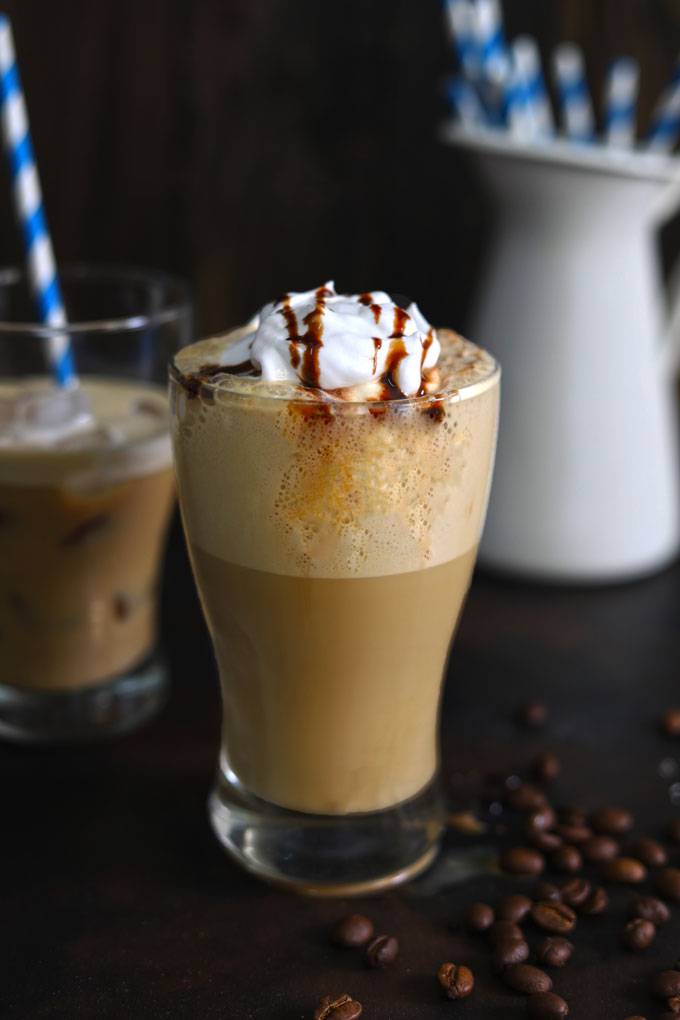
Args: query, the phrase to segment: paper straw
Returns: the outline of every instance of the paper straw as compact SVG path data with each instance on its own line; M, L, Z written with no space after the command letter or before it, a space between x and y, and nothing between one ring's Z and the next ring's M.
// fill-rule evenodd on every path
M448 97L454 113L465 128L475 130L487 123L486 112L476 89L469 81L461 76L456 76L448 80L446 84Z
M604 104L605 126L605 139L607 144L613 147L625 149L633 146L635 138L637 98L638 100L640 71L638 62L632 58L622 57L612 63L606 82Z
M580 48L574 44L566 43L556 48L554 55L554 71L560 98L562 115L567 136L574 142L592 142L595 138L595 126L593 110L587 84L583 54Z
M653 152L662 153L671 153L680 135L680 59L675 70L674 78L671 84L662 94L653 112L648 141L648 149Z
M554 135L554 125L552 111L542 71L540 53L536 41L530 36L522 36L514 40L511 48L513 63L510 86L507 93L508 101L508 119L511 130L516 136L527 138L548 137Z
M476 4L477 26L477 36L484 72L489 81L497 85L503 85L506 81L510 71L510 58L505 39L503 23L502 9L499 0L477 0Z
M0 14L0 123L3 139L9 162L15 208L23 236L29 280L37 303L41 320L47 326L64 327L67 322L59 285L52 245L47 226L38 174L31 141L26 105L20 83L10 22L6 16ZM54 378L60 387L74 386L77 381L70 342L67 336L51 336L46 341L47 355Z
M477 44L475 11L471 0L444 0L443 6L449 32L457 53L459 63L463 72L470 81L475 81L479 78L481 71L481 65L480 56Z

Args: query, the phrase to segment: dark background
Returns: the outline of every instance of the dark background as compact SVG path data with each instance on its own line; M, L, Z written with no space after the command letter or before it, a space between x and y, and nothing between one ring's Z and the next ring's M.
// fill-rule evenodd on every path
M437 0L116 0L5 0L4 10L11 17L57 260L115 261L153 266L182 274L195 284L202 330L211 331L236 323L283 290L312 288L331 276L343 290L384 289L414 297L432 321L462 328L491 219L464 159L435 142L435 127L446 111L441 81L455 67ZM680 0L504 0L508 36L527 31L539 38L545 57L555 43L570 37L585 46L594 97L598 98L609 59L626 52L642 61L641 124L646 124L653 102L670 77L680 43ZM0 178L0 262L22 259L4 166Z

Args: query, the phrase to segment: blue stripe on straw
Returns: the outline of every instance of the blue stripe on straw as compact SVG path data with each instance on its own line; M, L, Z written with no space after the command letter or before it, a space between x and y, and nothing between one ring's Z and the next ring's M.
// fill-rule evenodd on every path
M3 121L5 147L15 191L15 201L29 267L29 276L41 319L45 324L60 327L66 323L64 306L54 263L50 238L38 182L37 169L28 124L22 138L10 137L10 125L6 116ZM17 63L13 58L13 43L10 24L6 16L0 14L0 30L6 43L1 53L7 61L4 67L0 62L0 108L4 114L10 109L10 104L21 103L25 108ZM54 335L47 338L46 345L54 377L61 387L71 386L77 381L71 345L68 336ZM49 279L40 279L40 273L49 274ZM33 191L25 191L31 186Z

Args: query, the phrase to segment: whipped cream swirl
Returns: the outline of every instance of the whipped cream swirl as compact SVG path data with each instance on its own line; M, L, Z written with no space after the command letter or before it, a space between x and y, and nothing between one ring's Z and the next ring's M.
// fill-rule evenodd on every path
M414 302L404 310L395 304L386 293L378 291L359 295L337 294L332 281L314 291L288 294L278 301L264 306L248 326L246 333L220 353L220 365L227 373L231 367L243 373L250 365L263 379L296 383L329 391L351 388L380 381L393 399L422 393L426 372L436 366L441 347L434 331Z

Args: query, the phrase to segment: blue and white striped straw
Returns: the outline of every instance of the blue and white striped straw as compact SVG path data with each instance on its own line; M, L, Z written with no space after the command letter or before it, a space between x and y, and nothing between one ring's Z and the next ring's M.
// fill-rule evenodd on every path
M471 81L477 81L481 73L481 64L476 33L476 16L472 0L443 0L443 7L450 35L455 47L460 67L467 78Z
M485 76L493 84L500 86L504 85L510 72L510 57L505 38L502 11L500 0L476 0L477 30L477 37L481 60Z
M554 53L554 69L556 82L560 98L561 110L567 137L575 142L593 142L595 138L595 124L593 110L588 88L583 54L581 48L569 42L557 47Z
M511 47L513 66L510 85L507 91L507 108L510 130L515 137L523 139L534 139L550 137L554 134L554 125L552 111L542 71L540 53L536 41L530 36L521 36L514 40Z
M23 235L29 280L35 296L41 320L45 325L57 328L64 327L67 322L58 279L52 245L47 226L38 174L31 141L27 112L19 77L10 22L5 15L0 14L0 124L10 167L15 207ZM66 335L53 335L46 340L47 356L56 382L63 388L76 385L77 380L70 342Z
M680 59L676 65L673 81L661 96L653 113L647 148L654 153L671 153L680 135Z
M605 123L604 127L606 144L615 148L628 149L634 145L636 126L636 112L639 89L640 68L638 62L632 58L622 57L613 62L608 73L605 89L604 108Z
M454 113L465 128L471 130L476 130L488 123L486 112L477 91L471 82L461 76L453 76L446 82L447 94Z

